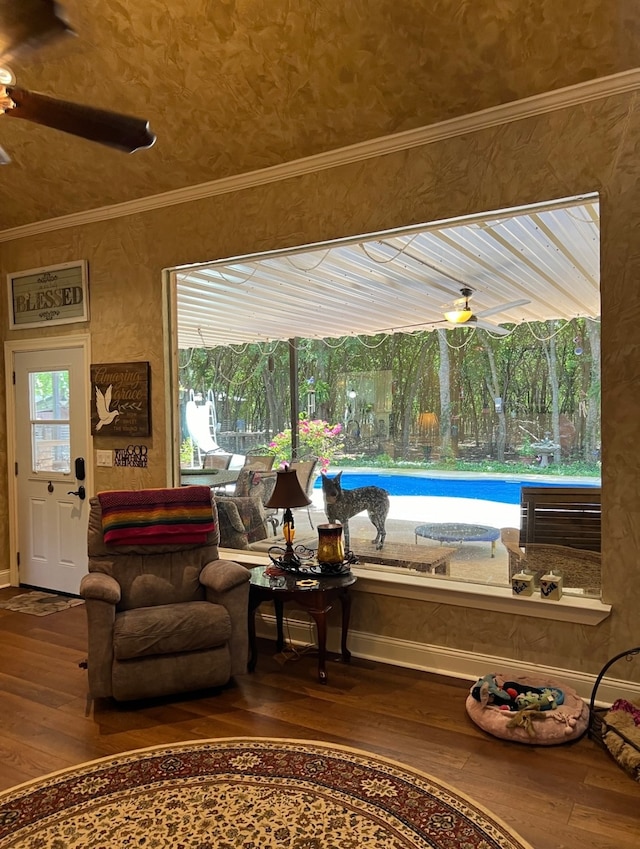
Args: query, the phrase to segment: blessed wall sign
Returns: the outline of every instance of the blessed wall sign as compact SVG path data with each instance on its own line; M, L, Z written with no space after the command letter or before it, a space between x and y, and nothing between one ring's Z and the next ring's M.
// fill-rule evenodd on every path
M88 321L89 317L87 278L87 261L78 261L43 268L27 270L8 274L9 314L9 329L20 329Z
M91 374L92 398L91 433L95 435L108 436L150 436L150 394L149 389L150 367L148 362L130 362L128 363L92 364L90 370Z

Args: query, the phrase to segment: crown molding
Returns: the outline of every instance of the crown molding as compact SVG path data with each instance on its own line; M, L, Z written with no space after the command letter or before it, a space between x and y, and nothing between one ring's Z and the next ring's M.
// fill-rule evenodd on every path
M486 109L434 124L381 137L273 166L133 200L32 223L0 231L0 243L80 225L99 222L229 193L346 165L414 148L593 101L637 90L640 86L640 69L632 69Z

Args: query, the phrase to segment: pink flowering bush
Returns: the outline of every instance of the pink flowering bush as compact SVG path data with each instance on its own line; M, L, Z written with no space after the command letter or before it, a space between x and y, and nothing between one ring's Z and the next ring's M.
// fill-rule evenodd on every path
M313 456L318 458L318 466L320 471L326 471L335 455L344 449L344 444L340 438L342 424L331 425L326 421L318 419L311 420L301 416L298 429L298 436L299 446L298 455L302 458ZM275 436L269 445L269 450L280 463L291 460L291 429L287 428Z

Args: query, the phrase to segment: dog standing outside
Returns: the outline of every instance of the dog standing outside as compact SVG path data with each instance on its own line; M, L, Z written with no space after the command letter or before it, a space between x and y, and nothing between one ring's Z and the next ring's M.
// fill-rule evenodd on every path
M354 516L366 510L369 518L377 531L376 538L372 541L378 550L382 549L386 534L385 524L390 505L388 491L376 486L367 486L350 490L342 489L341 482L342 471L330 479L323 471L322 476L322 488L325 513L330 523L340 522L343 526L345 550L350 551L349 519Z

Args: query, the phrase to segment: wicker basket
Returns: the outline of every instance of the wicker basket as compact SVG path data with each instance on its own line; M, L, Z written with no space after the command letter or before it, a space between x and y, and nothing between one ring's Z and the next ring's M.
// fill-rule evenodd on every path
M603 667L596 679L591 695L589 709L589 720L588 735L606 750L628 774L640 781L640 775L631 772L627 767L611 750L605 741L605 735L612 734L616 736L622 750L626 747L640 754L640 732L635 740L622 731L607 722L607 716L611 707L596 707L597 694L600 684L610 667L618 661L625 658L629 660L640 653L640 646L620 653L611 658Z

